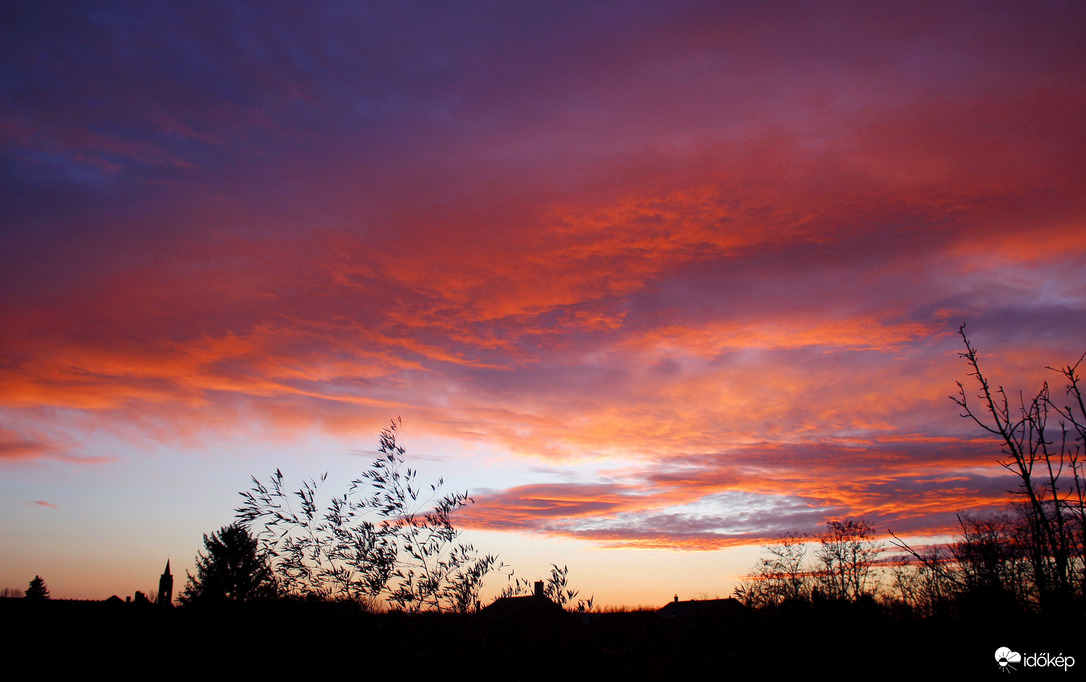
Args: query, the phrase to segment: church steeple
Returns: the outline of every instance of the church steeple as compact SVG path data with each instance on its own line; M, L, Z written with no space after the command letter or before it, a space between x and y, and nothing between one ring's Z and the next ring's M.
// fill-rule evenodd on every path
M157 603L161 606L172 606L173 577L170 570L170 563L168 558L164 572L160 578Z

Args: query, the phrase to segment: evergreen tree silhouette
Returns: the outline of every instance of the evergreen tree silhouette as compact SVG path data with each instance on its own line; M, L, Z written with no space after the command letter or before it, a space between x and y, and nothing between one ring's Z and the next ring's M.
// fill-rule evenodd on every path
M178 598L182 604L216 602L242 602L260 598L274 597L278 592L275 579L266 559L259 550L258 542L244 526L235 523L224 527L210 536L204 535L205 554L200 552L196 558L196 577L188 573L188 583Z
M26 599L45 600L50 598L49 591L44 581L40 576L36 575L34 579L30 581L28 588L25 592Z

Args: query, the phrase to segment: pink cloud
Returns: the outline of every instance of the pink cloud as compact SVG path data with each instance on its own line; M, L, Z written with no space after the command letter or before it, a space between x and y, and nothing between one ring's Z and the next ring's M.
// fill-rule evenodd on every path
M200 21L181 21L159 51L134 64L126 54L70 39L95 21L78 13L59 25L47 13L15 39L71 46L31 70L22 41L10 43L37 95L5 98L0 117L22 212L4 236L0 342L0 461L19 464L47 456L78 459L80 439L97 430L170 444L234 433L254 422L279 435L315 428L369 438L374 425L408 409L432 435L484 440L512 456L562 462L624 458L619 478L566 484L528 483L481 495L468 523L652 546L710 547L757 540L791 523L808 526L845 512L929 530L948 527L948 513L1001 499L987 443L972 441L946 399L961 373L954 330L967 319L994 355L992 371L1028 388L1045 365L1075 359L1084 335L1084 127L1078 10L1008 8L981 16L963 7L884 8L832 3L773 16L760 6L645 7L641 13L602 17L587 11L558 34L526 35L510 17L404 16L404 34L378 35L356 17L337 17L370 42L330 45L315 13L282 34L275 15L248 17L252 40L239 45ZM156 44L153 17L112 27L136 45ZM413 47L377 69L362 68L388 41ZM63 410L71 443L57 435L53 412ZM515 51L484 40L509 30ZM430 22L463 28L463 45ZM160 71L173 64L192 64L169 80Z
M786 530L812 531L833 517L867 518L884 532L888 528L922 534L953 532L957 513L1002 508L1013 481L995 462L999 450L986 440L968 444L947 439L943 442L905 441L873 445L859 444L837 445L815 442L787 445L764 443L728 452L662 459L652 464L645 462L621 472L605 472L612 483L559 483L522 486L500 491L474 492L475 505L461 512L457 521L470 527L592 539L609 545L709 549L765 541Z
M12 429L8 429L0 426L0 462L13 463L32 460L56 453L57 445L39 437L28 435Z

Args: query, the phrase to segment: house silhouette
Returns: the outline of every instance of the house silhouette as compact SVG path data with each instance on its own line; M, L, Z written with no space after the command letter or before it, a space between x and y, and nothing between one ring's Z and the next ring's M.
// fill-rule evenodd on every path
M751 609L735 598L679 601L677 594L673 601L661 608L658 613L664 618L682 621L725 618L730 619L745 617Z
M543 581L535 581L534 586L534 594L526 596L501 597L482 609L480 613L484 619L493 623L522 622L531 622L537 624L564 622L568 620L570 615L560 606L554 602L545 595Z

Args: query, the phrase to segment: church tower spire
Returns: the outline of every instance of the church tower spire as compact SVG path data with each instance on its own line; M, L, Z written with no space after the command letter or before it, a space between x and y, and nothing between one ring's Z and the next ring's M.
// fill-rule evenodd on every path
M172 606L173 577L170 570L170 563L168 558L164 572L160 578L157 603L161 606Z

